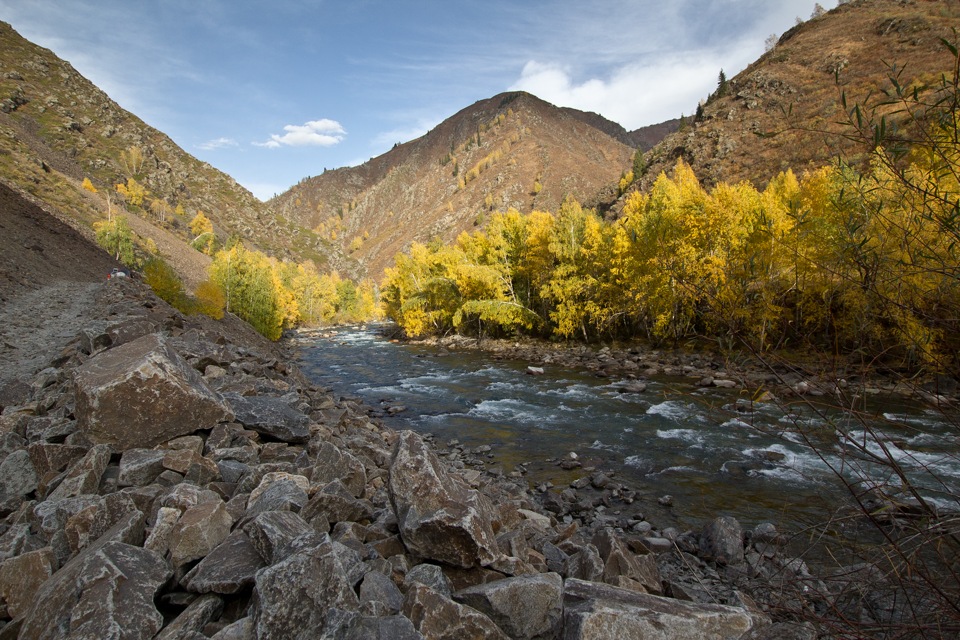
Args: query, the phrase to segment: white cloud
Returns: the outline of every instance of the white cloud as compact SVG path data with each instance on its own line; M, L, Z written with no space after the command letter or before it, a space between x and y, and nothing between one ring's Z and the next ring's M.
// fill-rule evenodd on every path
M236 140L225 137L220 137L197 145L198 148L207 151L227 148L231 148L239 146Z
M611 71L606 78L588 78L579 82L574 80L572 70L565 65L529 61L524 67L519 78L509 89L527 91L557 105L597 112L630 130L688 114L692 114L698 102L714 90L720 68L716 61L721 59L732 63L731 58L739 58L739 51L720 56L698 52L694 54L676 54L652 63L637 63L625 64Z
M273 148L278 148L282 146L332 146L341 142L347 133L339 122L328 119L319 120L309 121L302 125L287 125L283 128L286 133L282 135L272 134L267 142L259 143L252 143L258 146Z

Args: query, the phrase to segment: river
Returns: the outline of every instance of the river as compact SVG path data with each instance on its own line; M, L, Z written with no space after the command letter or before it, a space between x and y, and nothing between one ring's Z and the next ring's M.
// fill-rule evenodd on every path
M527 375L527 363L492 359L487 354L471 350L449 352L434 347L390 342L373 328L352 328L300 343L300 366L314 382L383 411L382 420L390 427L434 434L441 443L456 439L466 447L492 446L491 466L500 466L506 473L522 468L530 485L550 481L561 487L586 473L582 470L562 471L556 461L574 451L585 466L614 473L615 480L637 490L643 510L657 511L660 522L691 527L720 515L734 515L746 526L770 521L791 532L823 521L849 500L831 467L857 473L877 484L895 481L884 468L870 463L871 454L893 456L930 490L927 495L945 509L960 510L960 444L955 421L920 406L876 398L858 414L808 404L744 403L738 391L698 387L688 378L654 377L642 393L625 392L624 381L597 378L585 372L546 367L543 375ZM660 509L655 498L672 494L675 507ZM818 440L820 455L807 446L803 434Z

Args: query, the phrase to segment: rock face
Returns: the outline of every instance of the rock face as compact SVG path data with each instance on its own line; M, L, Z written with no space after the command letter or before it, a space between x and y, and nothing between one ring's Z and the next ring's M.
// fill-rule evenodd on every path
M99 354L77 369L74 375L78 426L93 442L114 444L120 450L135 447L151 447L181 435L192 433L198 429L207 429L232 417L230 410L207 386L199 374L169 346L162 334L151 334Z
M405 431L400 433L390 469L389 490L404 543L411 551L423 557L465 568L493 563L500 554L491 526L492 508L486 498L446 472L437 458L426 446L422 438L412 431Z
M719 640L743 638L756 624L752 616L743 609L719 605L697 604L634 592L609 586L569 578L565 583L564 606L564 640L604 640L611 638L626 640L642 640L655 637L662 640L713 639Z

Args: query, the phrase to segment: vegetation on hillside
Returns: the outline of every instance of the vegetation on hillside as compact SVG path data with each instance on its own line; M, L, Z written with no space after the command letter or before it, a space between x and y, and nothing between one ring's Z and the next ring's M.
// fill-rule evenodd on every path
M500 334L527 332L547 337L594 339L646 337L655 343L676 343L692 337L711 338L726 347L745 342L763 351L787 346L852 355L914 370L934 364L941 368L957 368L960 304L957 269L960 233L956 94L946 76L922 117L900 104L900 114L922 124L912 145L889 133L894 117L877 119L872 163L863 171L840 162L797 177L790 171L782 172L761 191L746 182L704 189L688 165L678 159L671 176L661 173L647 193L630 192L619 220L607 222L569 198L556 213L494 213L486 230L462 234L454 245L414 245L409 255L399 255L382 284L386 312L411 336L458 331ZM850 107L854 125L868 128L862 106ZM896 86L904 99L913 88Z

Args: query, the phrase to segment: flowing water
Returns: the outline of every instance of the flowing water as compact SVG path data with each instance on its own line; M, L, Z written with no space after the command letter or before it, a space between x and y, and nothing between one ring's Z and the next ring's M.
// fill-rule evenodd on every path
M356 328L301 344L301 367L312 380L341 394L360 398L372 407L405 407L405 411L382 417L390 427L434 434L442 443L456 439L466 447L492 446L495 463L508 472L522 464L531 485L549 480L561 486L585 474L584 470L562 471L555 461L575 451L584 465L615 472L616 480L631 487L653 504L657 495L672 494L675 504L674 521L692 526L719 515L734 515L746 526L769 520L791 530L824 520L847 497L831 468L859 468L876 483L890 481L887 474L869 462L871 453L896 457L906 468L933 470L916 476L931 489L927 494L944 508L958 511L960 490L960 443L955 420L946 420L941 413L916 406L877 399L859 416L800 403L790 406L744 403L736 390L698 389L688 378L651 378L642 394L625 392L623 381L602 379L572 370L547 367L544 375L526 375L526 363L491 359L486 353L471 351L448 352L434 347L392 343L370 328ZM823 458L806 445L799 431L817 438Z

